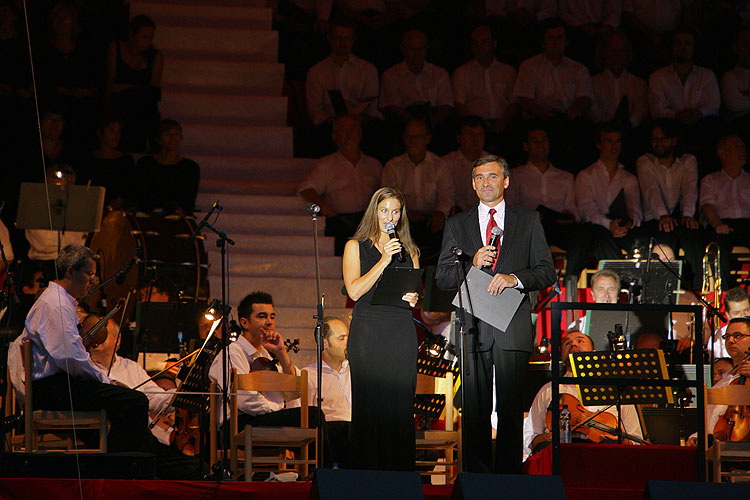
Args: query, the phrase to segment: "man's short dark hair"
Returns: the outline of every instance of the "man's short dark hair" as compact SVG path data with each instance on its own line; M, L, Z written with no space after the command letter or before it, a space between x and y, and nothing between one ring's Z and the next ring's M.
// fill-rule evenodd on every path
M63 277L68 268L71 267L75 270L81 270L85 265L88 259L96 260L96 256L93 251L84 245L76 244L69 244L61 249L56 260L56 265L58 277Z
M509 167L507 161L503 158L499 156L493 155L486 155L481 157L474 162L472 166L472 179L473 177L474 169L480 166L494 162L499 164L501 168L502 173L504 177L509 177Z
M622 137L624 136L624 132L622 128L618 123L614 121L603 123L597 126L596 137L596 144L601 144L603 134L612 133L618 133Z
M734 318L729 320L727 327L730 325L739 323L744 324L747 329L750 330L750 317L746 316L742 316L744 317L740 317Z
M331 322L335 320L339 320L339 318L332 316L326 316L323 321L322 328L322 337L324 340L329 338L333 334L333 330L330 325Z
M723 299L724 303L725 309L728 309L728 302L738 303L746 300L750 301L750 296L744 288L740 287L736 287L727 291Z
M543 21L538 24L538 30L540 44L543 43L546 32L552 29L562 28L565 32L567 38L567 29L565 24L560 17L553 17Z
M130 21L128 31L132 34L137 34L141 29L145 28L149 28L156 29L156 25L153 20L149 17L141 14L137 15Z
M356 31L355 26L352 22L345 18L339 17L335 17L329 20L328 29L329 35L335 27L350 29L356 36Z
M673 44L676 37L681 34L687 34L692 36L694 42L698 41L697 40L697 31L693 28L687 25L678 26L673 32L670 40Z
M524 128L524 136L523 141L528 143L529 134L533 131L544 131L547 135L549 139L549 131L547 126L544 121L540 120L531 120Z
M240 318L250 319L253 308L253 304L268 304L273 305L273 300L271 294L261 291L255 291L245 296L237 307L237 313Z
M650 128L650 133L651 135L656 128L660 129L664 135L668 138L677 138L679 134L678 126L674 120L666 119L660 119L653 122Z
M470 115L460 119L457 124L456 131L456 135L460 135L462 132L464 127L475 128L481 127L486 133L486 126L485 122L482 118L475 115Z

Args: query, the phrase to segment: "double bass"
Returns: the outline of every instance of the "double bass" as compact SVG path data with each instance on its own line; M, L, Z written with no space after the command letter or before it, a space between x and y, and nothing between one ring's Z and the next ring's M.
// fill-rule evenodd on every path
M745 442L750 441L750 407L746 406L735 405L728 407L726 412L720 416L713 429L713 433L714 438L720 441L731 442ZM735 375L743 361L750 360L750 351L748 351L742 361L735 366L729 373ZM745 385L746 377L742 375L731 382L729 385Z

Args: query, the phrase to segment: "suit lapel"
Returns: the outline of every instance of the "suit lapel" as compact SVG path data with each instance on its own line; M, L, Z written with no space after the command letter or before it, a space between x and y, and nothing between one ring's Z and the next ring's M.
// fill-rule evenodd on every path
M468 221L467 227L468 226L469 235L471 239L471 242L474 247L474 252L483 246L483 242L480 231L478 215L478 206L476 206L467 213Z
M518 219L515 210L510 206L506 202L504 222L503 243L501 246L495 270L497 270L503 260L509 251L508 249L512 244L517 225L517 221Z

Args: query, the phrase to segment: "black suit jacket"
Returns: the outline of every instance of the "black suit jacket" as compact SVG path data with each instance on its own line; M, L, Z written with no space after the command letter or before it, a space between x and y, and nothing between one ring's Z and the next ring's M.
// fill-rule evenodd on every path
M530 313L531 308L527 293L552 285L555 279L555 271L550 251L546 241L538 213L520 206L508 205L506 201L503 241L494 274L515 274L522 284L525 296L505 332L467 315L467 327L478 331L478 344L469 341L469 350L488 351L496 342L501 349L533 352L534 342ZM471 269L473 256L483 246L478 219L478 205L471 210L454 215L446 223L436 277L438 287L445 290L454 290L458 289L455 277L454 260L450 250L455 245L462 250L461 263L465 274Z

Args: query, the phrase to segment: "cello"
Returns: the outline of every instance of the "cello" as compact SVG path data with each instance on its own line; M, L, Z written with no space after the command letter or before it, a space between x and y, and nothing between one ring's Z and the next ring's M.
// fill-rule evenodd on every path
M714 438L720 441L731 442L745 442L750 441L750 407L738 405L728 407L726 412L720 416L714 427L713 432ZM748 351L745 356L729 373L735 375L742 362L750 360L750 351ZM745 385L746 377L743 375L733 380L729 385Z

